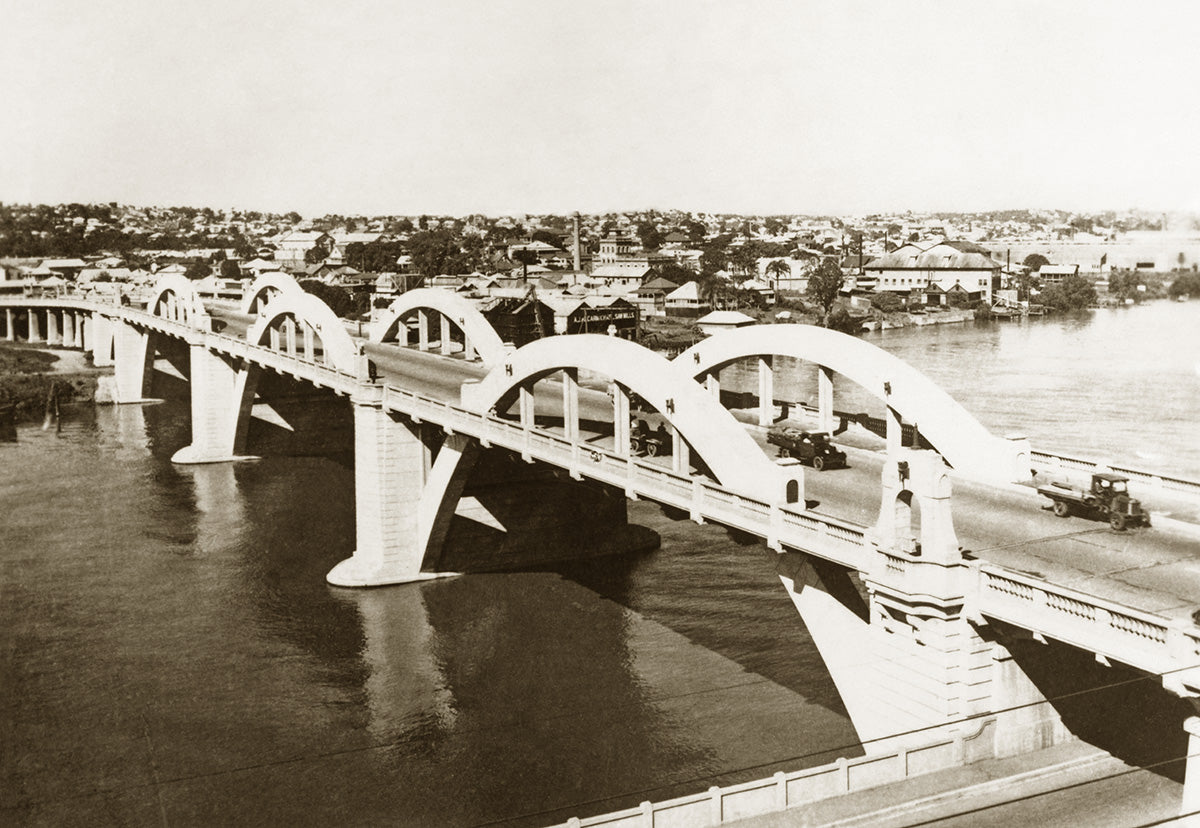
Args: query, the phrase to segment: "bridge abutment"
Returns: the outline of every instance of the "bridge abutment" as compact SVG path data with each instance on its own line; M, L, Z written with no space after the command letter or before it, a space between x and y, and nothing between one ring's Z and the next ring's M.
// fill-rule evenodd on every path
M957 543L950 512L950 481L944 461L934 452L898 448L884 465L882 507L874 541L875 553L858 565L863 588L857 588L848 569L801 552L783 552L778 572L825 662L868 754L919 746L947 736L963 737L965 763L992 756L1008 756L1073 739L1043 696L1000 643L985 638L964 610L970 572Z

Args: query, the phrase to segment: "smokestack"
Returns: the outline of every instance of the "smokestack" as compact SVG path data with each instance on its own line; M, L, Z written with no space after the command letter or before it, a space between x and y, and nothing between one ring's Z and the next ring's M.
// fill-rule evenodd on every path
M572 217L574 234L573 245L573 267L576 272L581 271L581 252L580 229L580 213L574 212Z

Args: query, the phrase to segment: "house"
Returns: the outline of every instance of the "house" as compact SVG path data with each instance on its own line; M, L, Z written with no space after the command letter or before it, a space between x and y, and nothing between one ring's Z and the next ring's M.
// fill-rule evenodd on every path
M1060 285L1067 276L1077 276L1079 273L1079 264L1061 264L1059 265L1047 264L1041 267L1038 271L1038 278L1043 286Z
M276 266L294 269L301 269L305 264L305 254L314 247L323 250L326 258L332 251L334 244L334 238L326 233L319 231L296 231L286 234L275 241L276 249L274 255Z
M720 332L754 324L756 320L738 311L725 310L711 312L704 316L697 319L696 323L707 337Z
M643 262L635 263L614 263L594 265L591 275L593 279L602 281L605 286L616 289L629 292L635 291L645 282L653 276L652 268Z
M662 315L665 310L665 297L680 286L666 278L655 276L644 283L635 291L636 302L643 312L653 315Z
M991 257L987 250L972 242L943 240L932 244L908 243L891 252L870 261L864 267L864 276L875 278L875 291L886 291L907 296L915 290L923 291L935 285L948 296L957 285L956 295L965 295L967 301L984 301L990 304L993 291L999 287L1002 265Z
M689 281L664 297L664 311L666 316L698 317L711 308L708 302L701 299L699 285L694 281Z
M87 263L80 259L76 258L68 258L64 259L45 259L41 263L38 270L47 271L69 280L74 280L83 269L87 267Z

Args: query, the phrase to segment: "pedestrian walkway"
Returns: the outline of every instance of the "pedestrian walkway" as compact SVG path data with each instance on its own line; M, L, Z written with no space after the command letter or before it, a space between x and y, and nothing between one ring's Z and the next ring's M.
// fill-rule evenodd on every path
M1179 813L1183 785L1119 760L1085 743L1077 742L1022 756L976 763L730 823L723 824L740 828L807 828L811 826L893 828L901 826L1089 826L1123 828L1152 824L1171 824Z

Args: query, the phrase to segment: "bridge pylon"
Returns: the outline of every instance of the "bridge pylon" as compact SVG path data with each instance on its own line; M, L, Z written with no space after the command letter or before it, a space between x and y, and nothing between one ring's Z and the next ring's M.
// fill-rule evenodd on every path
M799 550L785 550L778 561L778 573L826 664L868 754L914 747L952 736L964 736L965 762L997 755L1009 755L1071 738L1046 700L998 642L983 637L964 610L971 572L956 537L951 516L949 468L936 452L903 448L892 453L884 464L882 506L873 539L874 552L860 562L856 572ZM997 714L1012 707L1022 708L1017 715Z

